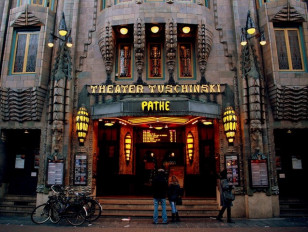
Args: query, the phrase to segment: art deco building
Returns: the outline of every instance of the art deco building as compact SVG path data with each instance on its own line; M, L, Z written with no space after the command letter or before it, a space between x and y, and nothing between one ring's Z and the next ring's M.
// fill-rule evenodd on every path
M233 217L265 218L289 215L285 208L290 206L289 201L305 206L303 191L297 191L308 176L308 162L306 144L308 129L308 52L307 1L291 0L97 0L1 0L0 5L0 135L0 200L0 214L16 212L16 208L5 206L5 202L14 202L10 205L22 205L25 213L31 198L37 203L46 201L51 184L62 184L80 190L84 187L90 187L93 195L105 205L105 215L152 215L151 182L158 168L165 168L167 176L177 175L185 196L180 211L188 217L201 216L214 216L218 213L220 199L218 179L220 171L227 169L229 183L233 185L236 197L232 211ZM108 210L108 202L111 198L120 209Z

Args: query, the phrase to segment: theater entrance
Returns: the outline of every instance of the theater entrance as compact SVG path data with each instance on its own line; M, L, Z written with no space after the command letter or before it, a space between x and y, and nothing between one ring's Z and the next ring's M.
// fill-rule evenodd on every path
M165 169L166 177L175 173L179 177L182 184L184 195L187 197L216 197L216 168L217 166L215 156L215 135L214 124L207 125L195 123L193 127L184 123L182 125L176 124L162 124L161 128L156 128L150 124L133 126L129 129L132 136L132 147L133 153L129 164L123 163L120 158L123 147L120 143L125 141L120 137L124 134L127 134L127 129L123 123L115 123L111 126L106 126L103 120L98 125L98 146L99 154L97 158L97 170L96 174L97 196L152 196L151 188L153 179L159 168ZM187 133L194 133L194 160L189 162ZM131 165L132 172L128 174L123 174L121 165Z

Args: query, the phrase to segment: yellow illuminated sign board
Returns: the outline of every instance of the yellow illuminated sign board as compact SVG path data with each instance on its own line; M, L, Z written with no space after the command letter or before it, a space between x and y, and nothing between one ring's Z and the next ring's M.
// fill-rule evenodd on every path
M221 85L219 84L181 84L176 85L88 85L88 92L91 94L148 94L146 93L153 94L198 94L217 93L221 93Z
M142 111L170 111L170 101L142 101L141 103Z

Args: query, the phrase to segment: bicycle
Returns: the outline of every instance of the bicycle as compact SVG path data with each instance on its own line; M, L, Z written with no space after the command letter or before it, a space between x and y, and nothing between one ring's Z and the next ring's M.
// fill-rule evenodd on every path
M90 191L82 190L84 191L80 193L77 193L78 200L80 201L80 204L85 205L88 213L86 220L90 222L96 221L101 215L102 211L102 207L100 203L92 197L90 195Z
M60 191L56 191L54 184L51 188L56 195L50 196L47 202L43 204L36 207L31 214L31 220L37 224L41 224L49 220L53 223L58 223L62 219L66 219L71 225L78 226L84 223L86 219L88 214L85 206L80 204L80 202L75 200L72 202L70 197L66 196L65 192L60 185Z

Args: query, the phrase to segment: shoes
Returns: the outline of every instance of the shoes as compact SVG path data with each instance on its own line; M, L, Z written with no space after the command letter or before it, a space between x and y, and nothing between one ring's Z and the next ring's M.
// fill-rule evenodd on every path
M216 217L216 220L220 222L224 222L223 221L220 217Z
M154 222L153 220L152 224L158 224L158 222Z
M227 223L236 223L234 221L230 219L231 220L227 220Z
M162 224L168 224L170 222L166 221L168 222L162 222Z

